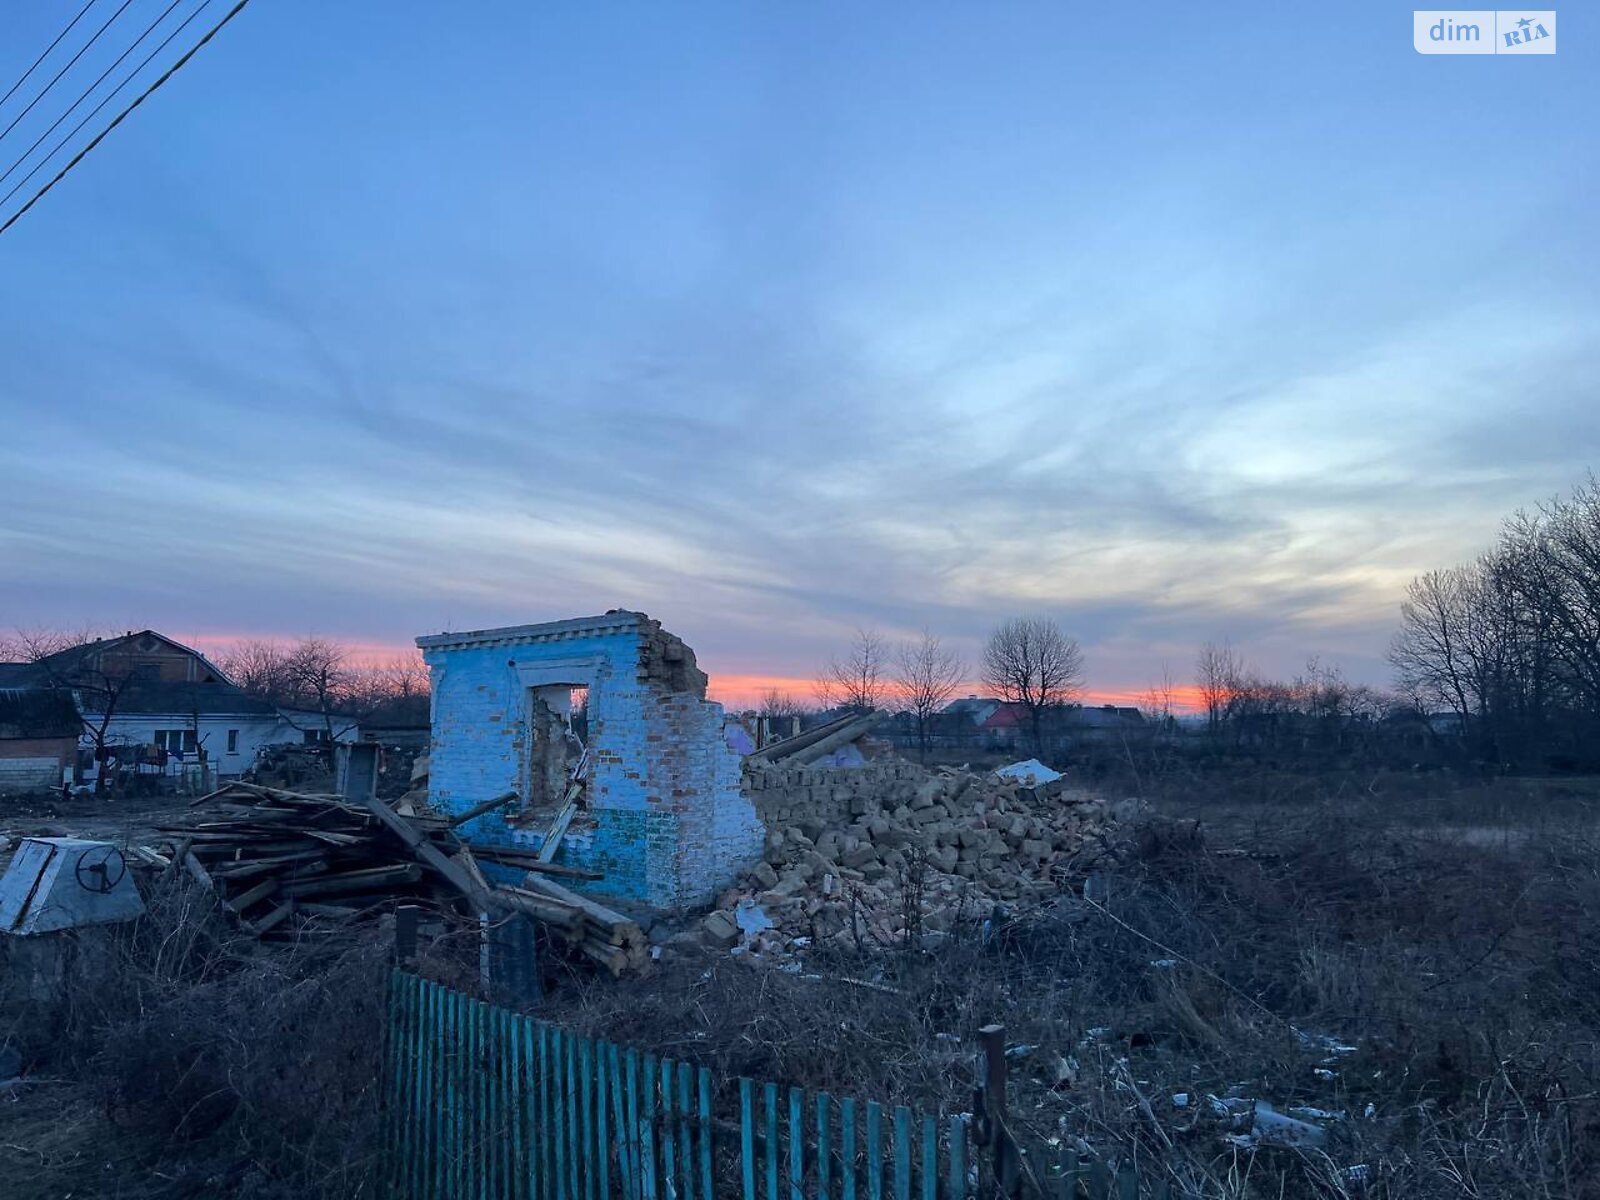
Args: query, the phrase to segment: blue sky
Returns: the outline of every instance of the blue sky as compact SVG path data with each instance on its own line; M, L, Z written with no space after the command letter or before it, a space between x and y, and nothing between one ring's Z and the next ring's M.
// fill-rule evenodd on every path
M442 4L257 0L0 241L0 625L103 623L201 636L316 633L396 645L419 633L640 607L685 637L714 675L804 677L860 623L900 636L928 624L972 654L991 623L1021 612L1050 614L1084 643L1092 685L1137 691L1167 668L1184 680L1200 642L1228 637L1263 670L1289 673L1313 653L1375 683L1406 579L1484 547L1501 515L1572 485L1600 461L1600 261L1597 28L1582 9L1561 10L1560 53L1540 58L1417 56L1409 9L1387 4L1109 7L1062 3ZM0 71L8 87L79 5L15 0L0 18ZM169 2L133 0L69 100ZM65 105L51 96L0 145L7 166ZM219 1L172 48L226 11Z

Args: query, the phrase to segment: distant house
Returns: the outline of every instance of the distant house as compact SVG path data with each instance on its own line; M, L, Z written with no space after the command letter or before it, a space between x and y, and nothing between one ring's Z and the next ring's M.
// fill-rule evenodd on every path
M28 791L59 786L75 766L81 721L70 695L34 686L31 664L0 664L0 792Z
M246 694L200 652L150 629L72 647L29 664L0 664L0 669L19 687L69 698L78 716L79 778L92 780L101 768L94 755L101 727L108 760L137 775L180 776L206 769L212 777L238 776L253 764L258 747L279 742L327 741L330 720L320 713L292 712ZM354 740L355 721L337 716L332 718L333 740Z
M980 726L1002 705L999 700L970 695L965 698L953 701L940 711L939 716L946 718L963 718L969 721L975 726Z
M1064 715L1064 726L1069 738L1079 744L1095 744L1119 741L1128 737L1145 733L1148 725L1138 707L1109 705L1091 706L1071 706Z
M1135 707L1070 705L1047 708L1041 714L1041 733L1046 744L1061 749L1072 749L1114 742L1146 732L1147 725L1140 711ZM986 743L995 749L1009 749L1026 743L1032 738L1032 718L1027 707L1019 703L998 703L979 726Z
M996 702L979 726L987 743L996 748L1010 748L1031 736L1031 720L1028 709L1022 703Z

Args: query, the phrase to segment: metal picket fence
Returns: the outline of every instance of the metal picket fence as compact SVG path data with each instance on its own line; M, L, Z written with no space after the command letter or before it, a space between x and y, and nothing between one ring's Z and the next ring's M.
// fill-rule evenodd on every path
M397 969L391 984L387 1096L388 1194L396 1200L954 1200L1031 1192L1017 1170L1018 1150L1005 1131L1003 1052L991 1056L987 1092L1001 1099L985 1112L984 1089L976 1096L976 1121L964 1113L944 1117L750 1079L718 1080L708 1068L585 1037ZM1057 1200L1136 1200L1141 1193L1135 1173L1061 1158L1039 1184Z

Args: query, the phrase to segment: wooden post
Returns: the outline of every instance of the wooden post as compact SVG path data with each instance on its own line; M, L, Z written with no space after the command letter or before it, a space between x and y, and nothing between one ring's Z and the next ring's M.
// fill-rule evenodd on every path
M1020 1175L1015 1143L1009 1128L1007 1097L1007 1064L1005 1050L1005 1029L1003 1025L993 1024L980 1028L979 1036L983 1051L983 1087L988 1127L988 1142L992 1154L993 1176L999 1195L1015 1198L1019 1190Z
M399 966L409 968L416 958L418 949L418 936L421 906L408 904L398 906L396 910L395 937L395 960Z

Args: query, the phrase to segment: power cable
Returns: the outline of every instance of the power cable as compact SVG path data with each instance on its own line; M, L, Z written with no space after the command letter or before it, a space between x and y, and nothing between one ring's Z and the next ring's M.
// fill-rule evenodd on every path
M80 11L56 37L45 50L0 99L1 108L26 81L93 5L96 0L89 0Z
M48 94L62 77L95 43L105 31L121 14L133 0L123 0L122 4L112 15L61 69L44 88L11 122L4 131L0 131L0 140L4 139L44 96Z
M173 0L169 5L109 67L68 107L4 173L0 175L0 183L10 176L50 134L54 132L88 96L92 94L109 75L178 7L182 0Z
M151 84L133 101L114 118L111 123L81 150L43 187L24 205L0 226L0 234L4 234L14 224L69 173L92 150L135 109L157 90L180 69L207 43L248 4L250 0L238 0L234 7L171 67ZM179 31L175 30L173 35L169 35L168 41ZM50 155L44 161L56 153L53 149ZM90 118L86 117L85 122L81 122L78 128ZM31 177L32 171L24 180ZM18 189L14 188L12 195ZM0 205L5 202L0 199ZM106 101L101 101L103 106ZM16 186L21 187L22 183Z
M0 209L61 151L91 120L156 58L181 32L210 6L213 0L202 0L201 5L173 30L167 36L140 64L131 71L64 137L21 179L0 200Z

